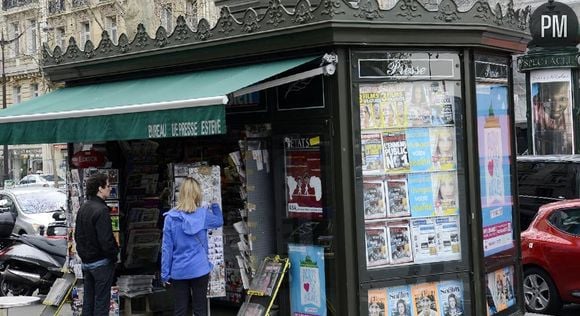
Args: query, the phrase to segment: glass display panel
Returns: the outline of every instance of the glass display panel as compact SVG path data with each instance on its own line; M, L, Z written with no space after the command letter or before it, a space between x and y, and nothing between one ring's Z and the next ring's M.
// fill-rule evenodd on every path
M533 152L537 155L560 154L570 154L574 153L573 129L571 82L571 69L551 69L549 70L538 70L530 72L530 86L532 105L532 124Z
M512 179L511 170L512 152L512 137L511 120L509 111L507 70L503 76L500 72L488 74L488 78L478 77L476 83L476 96L479 162L480 174L480 189L482 216L483 242L484 257L488 258L486 262L492 263L502 255L514 253L515 242L513 214ZM498 61L485 60L477 63L481 64L488 62L498 68ZM507 60L503 59L503 67L507 69Z
M358 60L360 79L373 79L373 81L358 84L358 105L360 109L361 144L361 166L363 178L363 211L366 266L368 270L405 265L461 260L460 216L461 212L458 190L458 173L456 111L461 111L461 89L457 55L429 53L386 53L387 59L370 58Z

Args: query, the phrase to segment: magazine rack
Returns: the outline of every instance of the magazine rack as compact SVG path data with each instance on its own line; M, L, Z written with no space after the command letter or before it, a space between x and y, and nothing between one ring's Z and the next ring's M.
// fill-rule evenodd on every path
M265 316L269 315L271 309L285 275L290 265L290 262L288 258L281 258L277 255L273 257L266 257L261 264L259 269L252 281L250 287L247 292L247 297L238 314L239 315L256 316Z

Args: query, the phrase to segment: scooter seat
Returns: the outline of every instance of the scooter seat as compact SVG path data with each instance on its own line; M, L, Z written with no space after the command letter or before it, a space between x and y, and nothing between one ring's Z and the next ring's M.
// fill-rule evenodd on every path
M67 241L64 239L46 239L45 237L33 235L21 235L22 240L26 243L28 243L53 255L62 257L66 257L67 249Z

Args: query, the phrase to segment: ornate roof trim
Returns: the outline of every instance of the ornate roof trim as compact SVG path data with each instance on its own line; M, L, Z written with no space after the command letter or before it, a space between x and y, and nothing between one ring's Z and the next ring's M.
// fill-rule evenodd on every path
M356 6L344 0L321 0L320 5L314 6L308 0L299 0L293 8L287 8L278 0L270 0L268 7L261 15L251 8L246 10L239 21L227 7L222 7L218 21L213 28L206 19L200 19L195 32L188 26L183 16L178 17L175 29L170 34L162 27L158 28L153 39L148 35L144 26L140 24L134 39L130 42L126 34L121 35L116 45L111 41L108 34L105 30L97 47L90 41L85 42L84 49L80 49L72 36L64 53L60 47L56 47L51 51L45 42L42 51L42 66L54 66L100 59L197 44L257 34L327 22L366 23L392 25L430 25L453 26L468 25L472 27L485 26L528 34L530 7L514 10L513 0L508 4L505 15L499 3L493 10L486 1L477 0L468 11L459 11L456 3L452 0L442 0L436 11L429 11L417 0L399 0L395 6L388 10L382 10L376 0L360 0Z

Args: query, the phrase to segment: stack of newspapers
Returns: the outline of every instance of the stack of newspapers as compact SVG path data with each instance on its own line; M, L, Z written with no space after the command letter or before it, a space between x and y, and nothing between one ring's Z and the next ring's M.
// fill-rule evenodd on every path
M120 295L127 297L135 297L140 295L152 293L153 291L153 283L154 275L123 275L118 278L117 283L119 290Z

